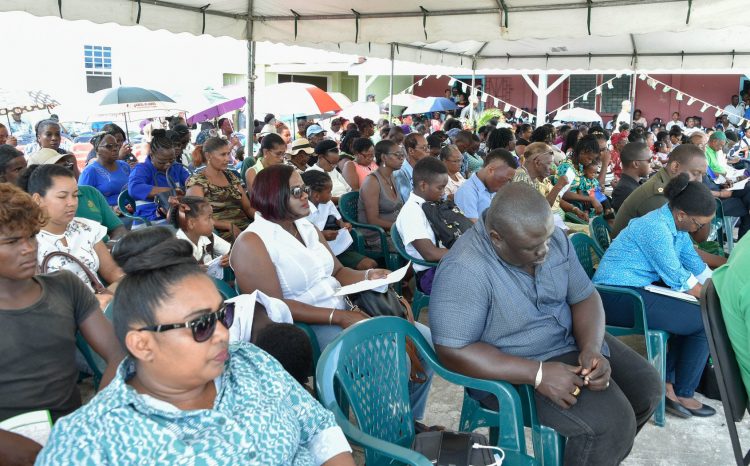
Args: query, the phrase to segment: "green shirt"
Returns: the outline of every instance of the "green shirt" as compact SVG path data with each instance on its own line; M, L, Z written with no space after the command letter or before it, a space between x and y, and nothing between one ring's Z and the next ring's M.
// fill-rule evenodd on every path
M79 200L76 216L81 217L95 221L105 226L110 234L115 229L123 225L122 222L107 203L107 199L95 187L83 185L79 187ZM105 236L104 241L109 241Z
M712 279L720 299L722 312L730 341L734 350L744 384L750 395L750 282L748 278L750 274L750 235L745 235L734 248L727 263L714 271Z
M642 185L632 192L625 200L617 212L614 223L612 234L613 239L622 230L625 228L632 219L640 217L663 206L667 201L663 194L665 185L670 181L670 177L665 168L661 168L658 172Z
M708 166L714 174L718 175L723 174L727 173L725 169L719 162L717 153L712 148L707 146L705 152L706 157Z

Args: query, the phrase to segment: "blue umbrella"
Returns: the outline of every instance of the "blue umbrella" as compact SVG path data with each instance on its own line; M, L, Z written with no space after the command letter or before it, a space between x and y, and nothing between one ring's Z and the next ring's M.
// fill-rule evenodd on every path
M413 114L417 114L455 110L457 107L455 103L449 99L442 97L429 97L412 104L403 112L404 115Z

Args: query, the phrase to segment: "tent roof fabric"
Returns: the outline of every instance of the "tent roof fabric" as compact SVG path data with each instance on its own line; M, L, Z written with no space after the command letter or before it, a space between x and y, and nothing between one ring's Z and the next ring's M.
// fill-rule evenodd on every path
M397 43L395 58L404 61L459 67L565 70L656 68L687 69L750 69L750 49L744 40L750 32L750 11L745 0L529 0L425 0L411 3L400 0L352 0L343 3L338 0L215 0L204 10L205 0L49 0L2 0L0 11L26 11L37 16L59 16L65 19L142 26L146 28L247 39L248 19L253 19L253 40L310 46L332 51L385 58L390 56L392 43Z

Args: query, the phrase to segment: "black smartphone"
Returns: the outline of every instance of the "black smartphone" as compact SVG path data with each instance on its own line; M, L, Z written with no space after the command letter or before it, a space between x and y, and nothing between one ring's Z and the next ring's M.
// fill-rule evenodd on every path
M471 435L468 433L446 432L442 432L440 449L437 460L437 466L469 466L469 461L471 454L472 446Z

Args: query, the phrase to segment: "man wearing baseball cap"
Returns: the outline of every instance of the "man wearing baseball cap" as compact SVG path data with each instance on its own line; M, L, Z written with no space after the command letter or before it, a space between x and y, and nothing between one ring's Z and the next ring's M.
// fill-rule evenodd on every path
M351 191L351 188L346 181L341 173L337 169L337 165L339 161L339 150L335 141L329 140L324 140L315 146L315 153L317 157L317 162L307 169L327 172L332 181L332 200L337 206L340 197L344 194Z
M105 238L105 243L109 240L116 240L125 235L127 230L123 223L113 211L103 194L94 187L85 185L79 185L78 206L76 212L76 217L81 217L92 220L101 224L107 228L109 238ZM28 165L37 165L54 164L61 165L71 170L77 180L80 174L75 157L72 153L61 154L51 148L43 148L29 156Z
M651 172L651 162L652 155L647 145L642 142L632 142L625 145L620 155L622 167L621 177L613 191L612 196L612 205L615 210L618 210L627 197L636 189L640 186L640 182L642 178L646 178Z
M314 153L314 151L309 141L304 138L299 138L292 142L290 152L290 158L289 160L299 173L301 174L308 169L308 162L310 155Z
M320 125L316 124L312 124L306 128L306 135L307 139L312 147L316 147L318 143L324 140L326 132Z

